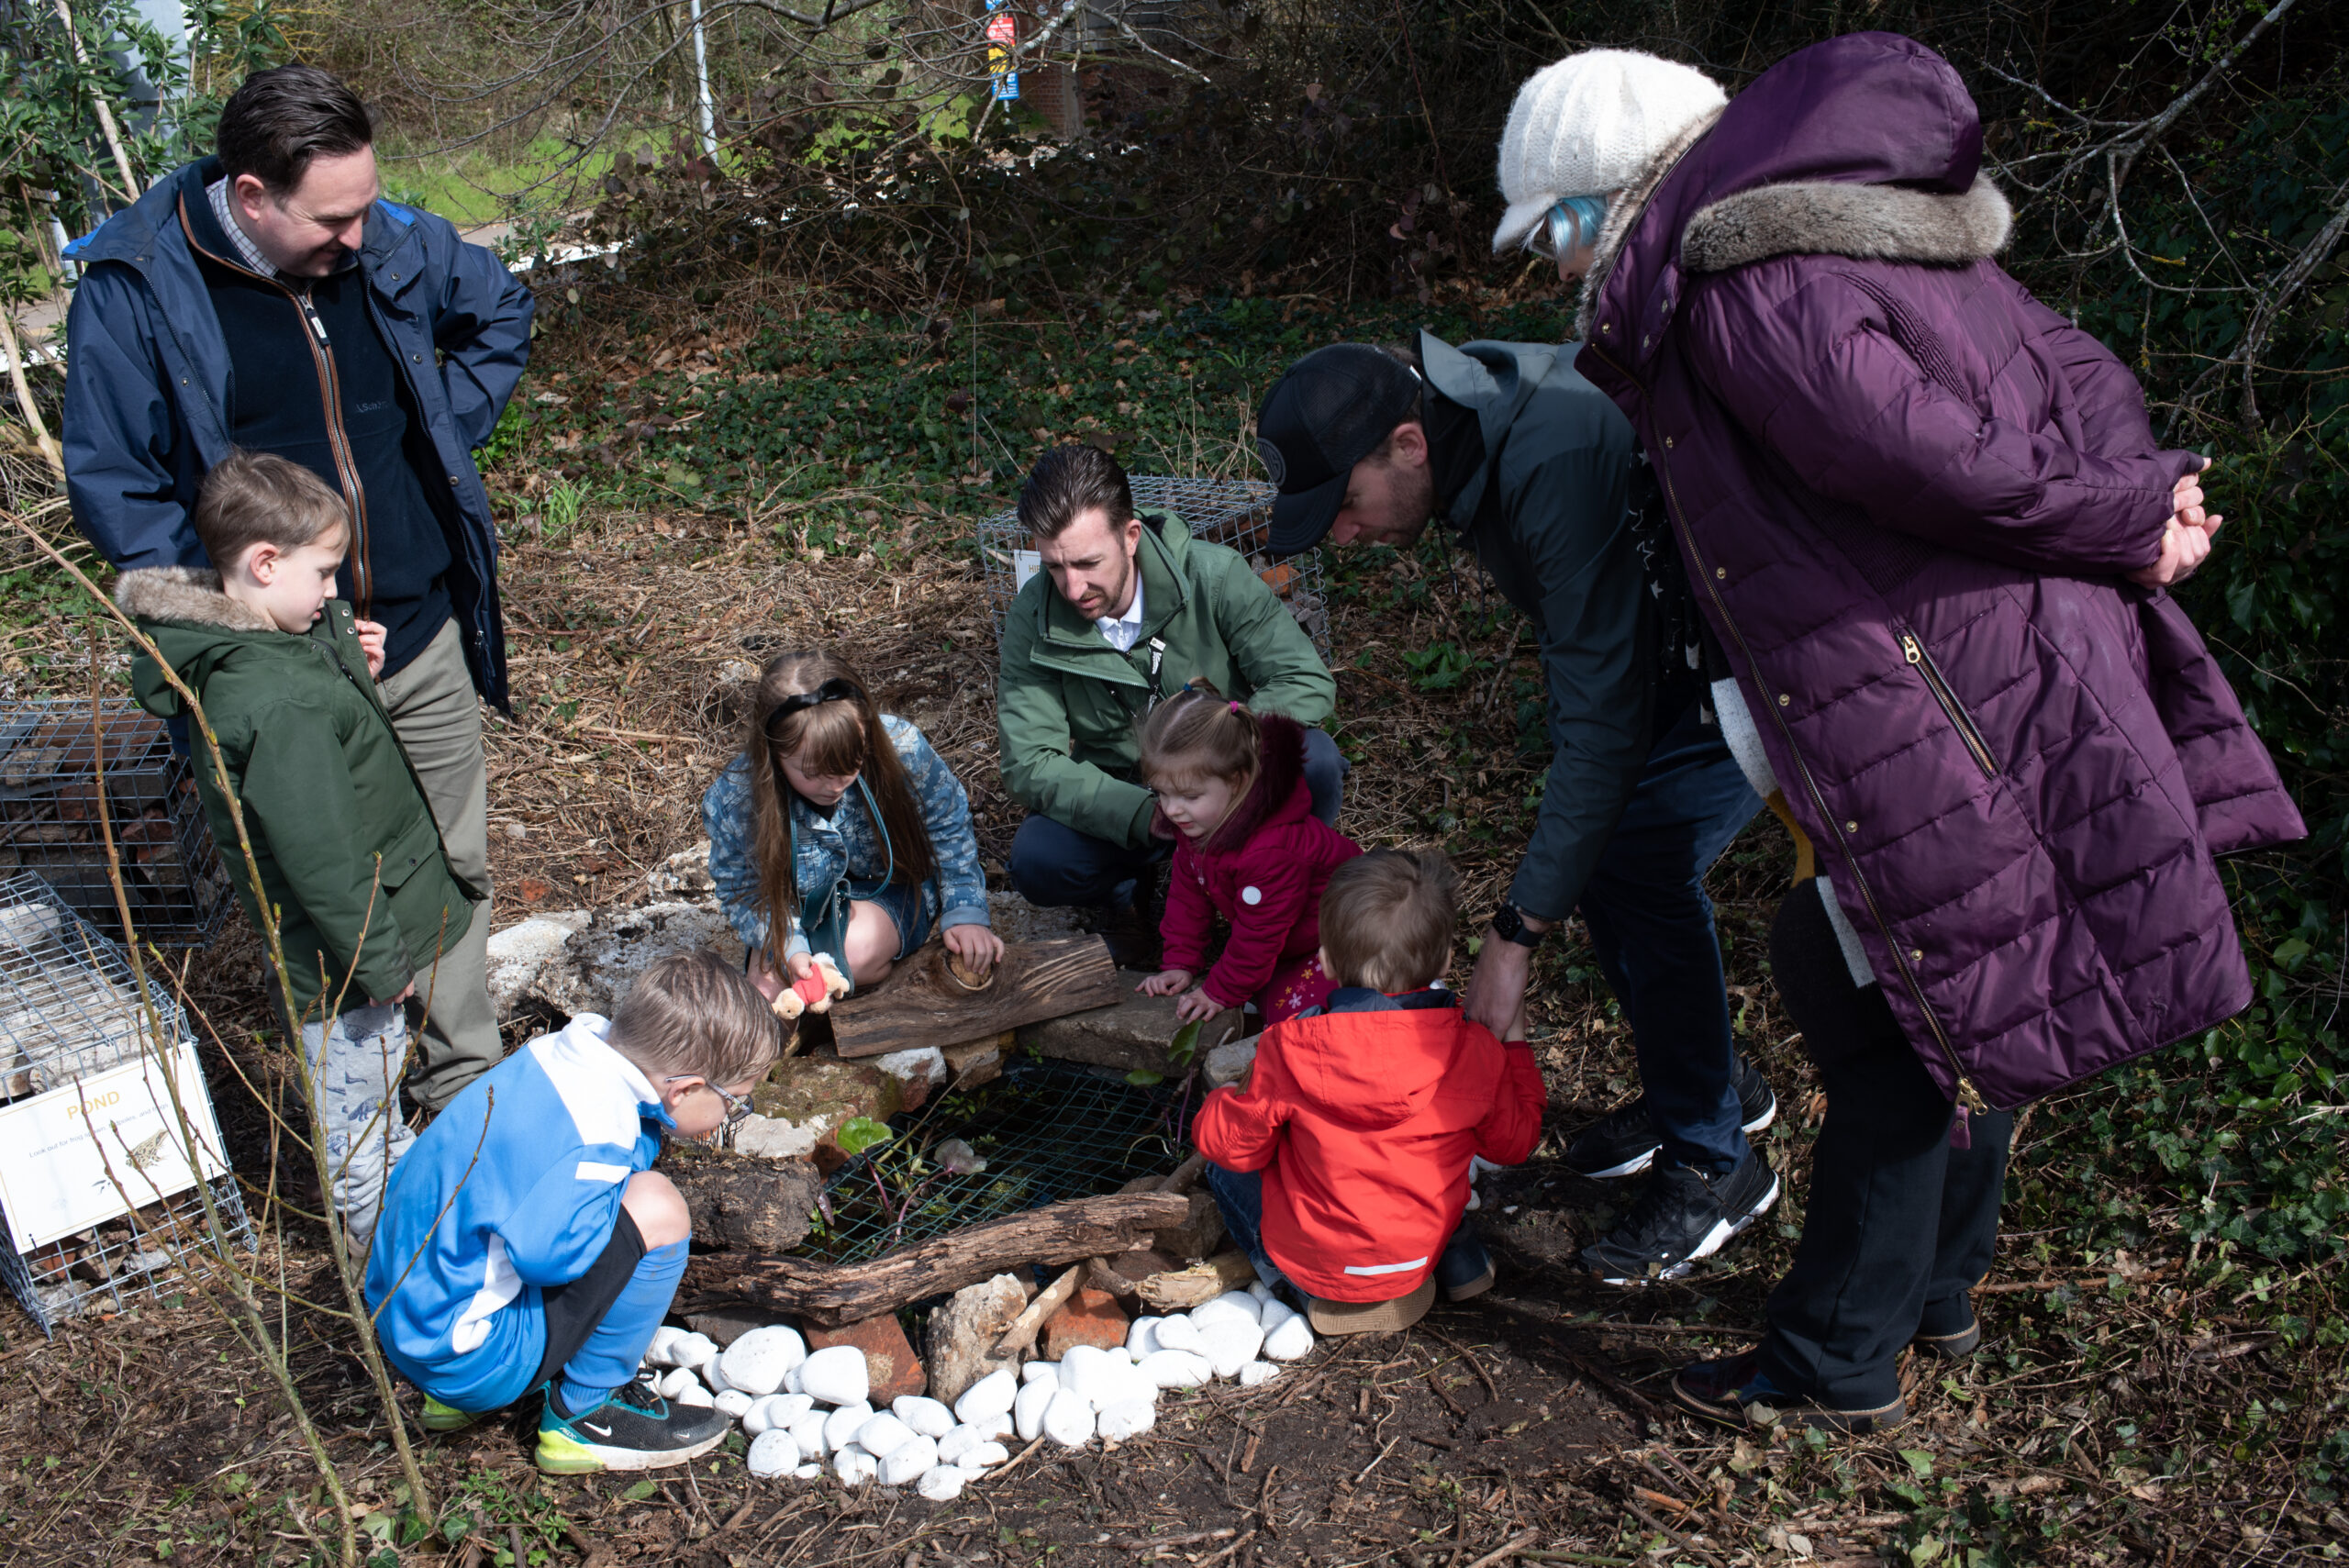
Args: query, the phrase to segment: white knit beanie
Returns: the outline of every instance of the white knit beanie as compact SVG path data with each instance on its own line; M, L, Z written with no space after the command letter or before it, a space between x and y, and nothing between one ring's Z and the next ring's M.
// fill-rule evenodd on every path
M1500 145L1497 179L1508 206L1493 238L1496 253L1520 243L1553 204L1568 196L1609 195L1632 183L1653 159L1701 118L1724 107L1728 97L1718 84L1696 70L1638 50L1592 50L1556 61L1528 79L1515 97Z

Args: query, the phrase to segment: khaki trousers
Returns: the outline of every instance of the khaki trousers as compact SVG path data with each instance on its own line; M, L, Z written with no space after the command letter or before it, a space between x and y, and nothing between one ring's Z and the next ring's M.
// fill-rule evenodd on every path
M465 661L460 633L451 619L412 663L378 683L397 735L425 789L453 872L483 893L463 939L416 980L416 997L407 1006L421 1059L407 1077L409 1095L426 1110L436 1113L466 1084L503 1058L503 1041L486 987L486 948L491 922L486 807L486 769L481 706Z

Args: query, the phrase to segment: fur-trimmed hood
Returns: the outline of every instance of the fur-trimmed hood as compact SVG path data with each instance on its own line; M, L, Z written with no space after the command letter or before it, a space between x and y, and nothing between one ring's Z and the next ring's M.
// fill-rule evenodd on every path
M1259 715L1260 759L1257 775L1247 794L1201 847L1208 856L1239 852L1266 825L1285 818L1300 820L1310 811L1310 790L1304 788L1305 740L1303 727L1281 714Z
M137 569L121 574L114 595L117 606L134 619L208 627L226 631L284 633L267 617L225 594L219 573L208 569L175 566Z

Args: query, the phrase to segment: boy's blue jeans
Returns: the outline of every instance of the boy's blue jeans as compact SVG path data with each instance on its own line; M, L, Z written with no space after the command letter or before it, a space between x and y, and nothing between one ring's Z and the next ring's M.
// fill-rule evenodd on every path
M1302 1296L1265 1251L1262 1240L1262 1183L1260 1173L1233 1172L1208 1162L1203 1176L1232 1240L1247 1253L1261 1281L1270 1289ZM1490 1266L1489 1256L1475 1230L1473 1223L1464 1214L1436 1265L1437 1284L1448 1291L1480 1278Z

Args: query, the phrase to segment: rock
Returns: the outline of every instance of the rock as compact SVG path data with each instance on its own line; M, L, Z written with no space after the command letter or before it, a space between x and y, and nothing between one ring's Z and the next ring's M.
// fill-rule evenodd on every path
M718 906L717 892L708 867L711 844L706 840L689 849L672 854L646 874L647 892L654 901L685 902L710 907ZM751 670L749 678L754 680L758 672Z
M1062 1385L1083 1397L1097 1410L1112 1404L1138 1397L1154 1397L1156 1383L1143 1379L1135 1365L1121 1356L1082 1345L1063 1360Z
M961 1464L967 1455L993 1440L979 1426L972 1424L958 1425L937 1442L941 1463Z
M807 1234L823 1175L809 1159L781 1157L760 1151L774 1145L720 1150L674 1138L666 1142L655 1166L676 1184L691 1213L695 1241L710 1250L785 1251L798 1246ZM696 1314L696 1322L712 1321L727 1329L724 1344L751 1326L740 1320ZM806 1141L811 1150L817 1139L810 1133Z
M747 1464L750 1474L755 1479L774 1479L796 1467L801 1462L800 1451L787 1431L769 1429L753 1437L747 1456Z
M1212 1322L1224 1320L1241 1321L1261 1326L1261 1305L1245 1291L1228 1292L1193 1310L1190 1316L1195 1324L1204 1331Z
M1259 1298L1259 1324L1268 1336L1284 1322L1298 1315L1286 1304L1268 1295Z
M933 1440L908 1432L906 1440L880 1458L878 1479L885 1485L902 1485L918 1480L939 1464L938 1446Z
M714 1406L716 1396L697 1382L694 1382L670 1397L673 1403L681 1407L708 1408Z
M1007 1051L1016 1047L1016 1032L1007 1031L996 1037L943 1048L942 1055L955 1088L973 1088L994 1081L1001 1076Z
M1306 1319L1293 1313L1265 1335L1262 1348L1264 1357L1277 1362L1296 1361L1309 1353L1314 1346L1314 1336Z
M964 1469L975 1472L1008 1462L1011 1457L1008 1449L999 1441L985 1441L969 1451L963 1462Z
M593 912L584 909L557 912L533 917L492 933L487 941L487 989L497 1017L505 1020L536 981L545 965L561 955L571 936L590 925Z
M1176 1350L1163 1350L1152 1353L1138 1364L1137 1370L1161 1388L1200 1386L1211 1381L1214 1373L1213 1365L1205 1355L1194 1351Z
M1175 1016L1176 997L1141 995L1133 988L1149 976L1146 973L1119 971L1123 997L1116 1004L1026 1026L1017 1030L1019 1043L1049 1057L1117 1069L1173 1073L1178 1070L1166 1052L1181 1024ZM1227 1030L1236 1034L1243 1028L1241 1011L1230 1008L1206 1022L1198 1036L1203 1048L1221 1040Z
M878 1473L878 1463L873 1457L852 1444L840 1448L833 1456L833 1472L842 1485L853 1489L875 1479Z
M1130 1310L1148 1310L1138 1302L1141 1282L1155 1274L1182 1268L1182 1261L1168 1252L1152 1247L1134 1250L1105 1259L1111 1280L1102 1283ZM1125 1190L1133 1190L1134 1184L1130 1184Z
M731 1418L740 1420L746 1417L755 1404L753 1396L738 1389L729 1388L719 1392L714 1396L715 1407Z
M1147 1432L1155 1425L1155 1409L1153 1404L1146 1400L1127 1400L1112 1404L1101 1409L1097 1418L1097 1434L1106 1440L1121 1440Z
M1231 1040L1209 1050L1202 1060L1202 1073L1210 1086L1219 1086L1234 1083L1252 1067L1257 1047L1257 1035Z
M1027 1296L1016 1276L1005 1273L956 1291L945 1304L932 1312L926 1338L932 1395L950 1405L975 1382L996 1370L1017 1366L1018 1352L998 1355L994 1349L998 1339L1026 1306Z
M567 936L560 951L544 962L521 995L566 1018L586 1012L609 1017L642 971L657 959L677 952L713 951L730 965L740 965L745 949L718 911L691 903L669 901L635 907L595 910L586 922Z
M862 1404L867 1400L871 1386L863 1352L852 1345L839 1345L813 1351L798 1367L800 1389L819 1403L841 1407Z
M1008 1413L1013 1408L1019 1385L1008 1368L998 1368L967 1388L953 1405L954 1413L961 1422L974 1423Z
M805 1480L816 1480L823 1474L823 1465L818 1462L807 1462L800 1465L791 1473L795 1479Z
M1186 1263L1213 1257L1225 1243L1227 1231L1213 1195L1202 1190L1188 1194L1189 1209L1182 1226L1155 1230L1152 1237L1152 1251ZM1134 1276L1137 1282L1146 1275Z
M1278 1376L1282 1369L1269 1362L1258 1360L1248 1362L1241 1367L1237 1374L1239 1385L1244 1388L1253 1388Z
M808 1349L798 1332L786 1326L774 1325L754 1329L738 1337L718 1356L718 1368L730 1386L758 1397L772 1395L779 1391L790 1369L805 1361Z
M785 1431L812 1409L814 1402L806 1395L774 1394L755 1400L741 1420L747 1433L756 1436L769 1430Z
M946 1081L949 1070L941 1048L930 1046L911 1049L868 1059L876 1069L899 1082L904 1109L917 1109L926 1101L930 1088Z
M655 1382L655 1389L665 1398L675 1400L689 1387L701 1387L692 1367L674 1366Z
M987 895L991 930L1008 944L1082 934L1079 910L1069 907L1045 907L1033 906L1013 891L990 891Z
M857 1430L853 1441L876 1458L885 1458L896 1448L915 1440L918 1436L892 1412L880 1412L868 1418Z
M1062 1391L1058 1379L1028 1382L1019 1390L1014 1407L1015 1430L1022 1441L1032 1441L1041 1434L1044 1415L1052 1401Z
M1204 1354L1204 1345L1199 1329L1188 1314L1171 1316L1161 1320L1154 1332L1156 1342L1162 1350L1186 1351Z
M803 1394L804 1390L801 1381L801 1375L805 1362L792 1367L787 1373L782 1391L786 1394Z
M823 1449L827 1451L835 1451L852 1443L856 1432L874 1413L868 1404L860 1401L840 1407L825 1418L822 1429Z
M826 1412L811 1410L793 1418L785 1429L798 1449L803 1461L820 1460L829 1450L824 1435L829 1420Z
M853 1348L862 1353L869 1374L865 1397L879 1405L903 1396L923 1394L927 1385L926 1373L895 1313L885 1313L858 1322L829 1329L810 1327L804 1331L811 1352L827 1348Z
M1252 1321L1225 1320L1212 1323L1198 1329L1205 1353L1219 1377L1235 1376L1241 1367L1255 1357L1264 1341L1262 1330Z
M736 1310L698 1312L686 1315L687 1329L709 1339L723 1349L729 1346L745 1333L770 1325L773 1315L762 1313L753 1308L744 1307Z
M1072 1347L1081 1345L1103 1349L1124 1346L1128 1329L1128 1317L1109 1292L1083 1287L1047 1319L1041 1334L1043 1353L1048 1359L1062 1360Z
M1074 1389L1063 1387L1056 1392L1046 1410L1042 1426L1042 1433L1064 1447L1081 1448L1095 1436L1096 1418L1092 1406Z
M1020 1370L1020 1376L1023 1386L1040 1381L1049 1381L1057 1385L1059 1369L1056 1362L1040 1360L1029 1362Z
M1126 1348L1139 1358L1145 1358L1159 1349L1154 1329L1163 1319L1155 1317L1141 1317L1133 1319L1130 1326L1126 1340Z
M845 1062L827 1057L793 1056L780 1059L751 1095L755 1112L738 1127L734 1140L736 1150L770 1158L812 1158L823 1171L835 1169L845 1161L832 1140L841 1127L856 1117L885 1121L906 1107L905 1084L868 1062Z
M1271 1289L1259 1280L1247 1284L1247 1293L1262 1306L1273 1303L1275 1299Z
M950 1502L959 1497L969 1477L967 1472L954 1465L938 1464L922 1474L916 1485L920 1496L934 1502Z
M968 1423L983 1440L997 1440L1014 1436L1014 1418L1009 1411L1001 1414L988 1417Z
M675 1365L673 1351L676 1341L686 1337L688 1330L663 1323L655 1329L644 1356L644 1364L665 1368Z
M952 1412L937 1399L918 1396L905 1396L895 1398L892 1403L892 1412L911 1429L918 1434L935 1439L944 1437L956 1424Z

